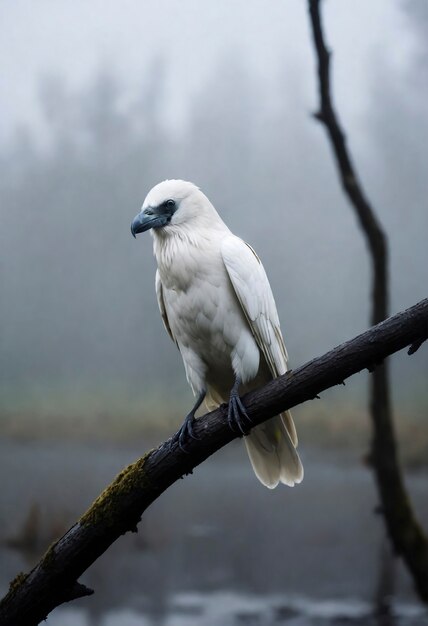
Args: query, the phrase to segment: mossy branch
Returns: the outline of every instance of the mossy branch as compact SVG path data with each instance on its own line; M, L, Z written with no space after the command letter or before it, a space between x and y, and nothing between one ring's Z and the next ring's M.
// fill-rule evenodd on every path
M36 626L56 607L65 602L94 593L78 582L78 578L123 534L135 531L143 513L171 484L190 472L216 451L238 436L228 428L226 405L198 419L195 426L195 432L199 439L190 441L185 453L177 445L177 435L125 468L63 537L53 544L30 573L17 575L8 593L0 603L0 626ZM409 309L394 316L325 354L272 381L262 388L243 397L248 414L255 426L283 411L312 399L330 387L342 384L345 379L363 369L372 369L389 355L410 345L422 342L428 337L428 298ZM416 550L423 533L420 529L420 537L414 537Z

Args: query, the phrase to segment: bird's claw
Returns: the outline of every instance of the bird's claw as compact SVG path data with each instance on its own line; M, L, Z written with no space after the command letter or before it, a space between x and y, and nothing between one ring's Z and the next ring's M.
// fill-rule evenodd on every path
M188 453L185 447L186 443L188 439L199 440L201 438L195 435L193 426L195 418L193 413L189 413L186 417L178 433L178 446L182 452Z
M243 424L244 418L251 425L251 420L237 392L233 390L230 396L228 407L228 424L231 430L235 432L239 431L243 436L248 435L248 429L245 429Z

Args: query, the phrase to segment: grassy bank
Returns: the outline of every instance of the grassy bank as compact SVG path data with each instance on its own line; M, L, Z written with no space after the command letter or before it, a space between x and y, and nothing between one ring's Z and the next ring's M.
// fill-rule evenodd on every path
M147 398L140 406L122 411L118 403L104 404L103 410L94 410L86 405L87 412L83 412L83 405L73 413L70 408L65 412L18 410L5 410L0 415L0 437L24 441L39 441L110 442L119 445L125 445L140 440L162 441L177 429L187 409L186 398L178 398L175 404ZM326 404L311 403L293 410L302 448L306 446L329 449L337 448L350 450L364 457L368 449L371 430L368 415L348 404L343 406L338 402ZM421 413L415 411L408 415L396 411L396 422L401 458L408 467L428 466L428 422Z

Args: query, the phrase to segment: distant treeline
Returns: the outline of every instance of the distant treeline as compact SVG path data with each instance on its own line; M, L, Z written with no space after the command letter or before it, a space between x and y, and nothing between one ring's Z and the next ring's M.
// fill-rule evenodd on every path
M58 78L45 79L40 86L40 101L47 131L41 143L28 128L19 128L8 145L0 147L1 351L1 392L7 411L30 398L35 408L58 389L82 399L80 409L84 412L88 389L109 398L116 387L125 402L142 401L147 390L185 390L184 374L178 353L162 328L154 292L154 266L149 235L133 241L128 227L150 187L161 179L177 177L192 180L204 190L234 231L253 244L263 260L274 290L292 364L298 364L364 329L368 322L368 261L364 241L341 191L325 137L310 116L317 98L301 90L298 76L286 72L275 93L268 93L244 61L226 57L189 105L185 121L172 125L165 80L167 69L161 61L154 62L141 81L141 96L130 103L122 100L119 80L108 74L97 76L89 88L75 93ZM393 312L426 297L428 257L426 237L428 230L426 152L428 143L427 82L427 55L420 52L414 71L404 75L386 66L373 66L372 88L365 96L365 114L358 120L343 120L366 188L390 236ZM394 359L397 402L427 407L426 379L428 352L422 349L411 361L402 356ZM58 408L60 412L62 393L57 393Z

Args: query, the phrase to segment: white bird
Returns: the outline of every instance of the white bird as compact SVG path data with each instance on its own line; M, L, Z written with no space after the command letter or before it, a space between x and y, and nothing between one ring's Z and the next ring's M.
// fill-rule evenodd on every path
M180 431L179 444L183 448L187 437L194 437L192 426L196 411L204 400L209 411L225 402L229 402L228 425L244 434L249 430L248 417L239 396L288 371L288 357L281 332L277 310L269 282L260 260L253 249L230 231L206 196L194 184L180 180L166 180L153 187L146 197L141 211L131 223L132 235L151 229L157 266L156 291L159 307L166 330L179 348L184 364L187 379L198 401L187 416ZM291 415L288 411L253 428L244 439L253 468L259 480L267 487L274 488L279 482L292 486L303 479L303 467L297 452L297 434Z

